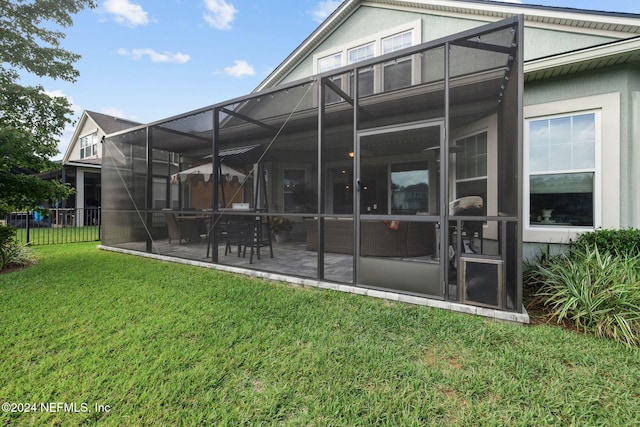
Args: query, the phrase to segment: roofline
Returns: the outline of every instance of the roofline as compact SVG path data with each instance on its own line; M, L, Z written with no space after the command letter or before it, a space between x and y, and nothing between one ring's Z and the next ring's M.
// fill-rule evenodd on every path
M511 8L518 9L521 14L523 9L534 10L547 13L539 13L540 16L551 17L556 17L566 21L568 14L573 14L616 18L616 24L619 18L623 18L640 19L640 14L625 12L619 12L598 10L583 9L564 7L504 2L497 0L431 0L427 1L419 0L413 0L416 2L435 4L442 3L469 3L480 4L487 7L482 9L491 10L503 10L506 8Z
M640 57L640 36L628 39L609 43L555 55L526 61L524 65L524 70L525 78L540 72L569 65L574 65L580 63L585 63L598 60L604 58L637 52Z
M246 95L223 101L146 124L142 124L138 126L125 129L105 135L105 139L143 130L164 124L172 121L199 114L218 108L242 102L257 97L266 96L272 93L284 91L290 88L315 82L327 75L328 76L352 69L354 65L350 64L327 72L313 75L280 85L266 88L260 91L255 90ZM502 27L506 27L512 25L519 20L519 16L512 16L508 18L497 22L492 22L451 35L426 42L384 55L379 56L358 63L358 67L365 67L369 64L375 64L401 57L418 53L424 50L440 46L453 39L462 39L483 32L490 32Z
M524 63L524 75L525 81L539 73L552 69L578 63L586 63L609 57L637 52L640 59L640 36L608 43L546 57L529 60ZM258 95L262 96L307 83L311 83L322 77L322 73L280 85L267 88L261 91L255 91L243 96L223 101L156 121L112 133L104 137L109 137L121 135L159 125L220 107L244 101ZM405 55L409 52L423 49L427 46L435 46L443 43L449 36L423 43L385 56ZM360 63L360 66L379 61L384 60L384 56ZM460 33L461 34L477 32L479 26ZM337 69L323 74L339 73L341 69ZM351 66L345 66L340 68L347 69ZM490 27L491 23L485 25Z
M533 23L540 22L545 19L554 21L555 24L562 25L569 21L573 20L611 25L617 27L637 27L640 32L640 14L600 11L537 5L529 5L488 0L413 0L409 1L389 0L346 0L313 32L271 73L252 91L257 92L277 84L292 69L335 28L346 19L361 5L395 5L407 7L421 6L437 12L455 12L478 16L495 20L521 14L525 14L525 23ZM589 17L594 19L585 19Z
M66 150L62 158L62 163L68 160L70 156L74 145L76 145L72 143L77 140L79 136L80 130L83 126L88 117L97 127L99 127L86 111L84 110L74 130L74 132L70 140Z
M63 162L62 165L65 166L81 167L99 169L101 168L101 164L83 163L75 161L71 161L73 162Z

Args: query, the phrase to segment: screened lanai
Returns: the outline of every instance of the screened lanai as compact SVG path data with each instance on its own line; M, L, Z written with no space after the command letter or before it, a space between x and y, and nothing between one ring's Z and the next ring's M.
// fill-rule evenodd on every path
M106 137L103 146L103 245L206 262L511 311L521 312L521 218L522 100L521 19L513 18L266 90Z

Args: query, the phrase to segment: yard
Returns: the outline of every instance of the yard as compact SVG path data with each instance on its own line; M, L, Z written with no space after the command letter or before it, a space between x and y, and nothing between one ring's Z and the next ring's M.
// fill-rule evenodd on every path
M520 326L434 309L395 303L350 294L297 287L200 268L99 251L95 242L37 247L39 264L24 270L0 274L0 355L0 401L16 404L2 407L0 425L229 425L447 425L634 425L640 417L640 350L553 326Z

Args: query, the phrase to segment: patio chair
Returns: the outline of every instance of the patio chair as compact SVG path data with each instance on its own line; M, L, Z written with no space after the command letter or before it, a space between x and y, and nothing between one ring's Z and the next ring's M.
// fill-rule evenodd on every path
M201 240L198 221L192 220L178 220L173 212L163 212L168 231L169 243L171 244L173 240L178 240L179 244L182 244L182 240L194 242Z

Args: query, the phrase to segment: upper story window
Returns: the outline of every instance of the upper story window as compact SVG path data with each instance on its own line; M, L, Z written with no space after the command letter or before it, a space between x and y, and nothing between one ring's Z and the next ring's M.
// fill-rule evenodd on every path
M318 73L321 73L342 67L342 53L337 53L318 59L317 65ZM327 90L325 94L325 103L333 103L338 102L342 99L337 93L331 90ZM342 85L342 76L336 76L331 78L331 81L339 87L343 86Z
M358 96L366 96L374 93L374 87L375 83L374 78L374 70L373 65L359 70L358 81ZM374 43L370 43L353 49L348 50L348 63L353 64L371 59L374 57L375 51ZM349 85L353 89L353 77L351 77Z
M405 57L383 64L383 90L388 91L410 86L412 78L412 62L411 57ZM409 31L382 39L382 55L387 54L412 46L413 35L413 31Z
M321 73L332 70L338 68L342 66L342 56L341 52L336 54L332 55L322 58L318 60L318 72Z
M356 41L314 55L314 73L322 73L345 66L369 60L381 55L391 53L412 46L421 39L421 20L416 20L409 26L405 25L384 31ZM361 97L410 86L413 82L413 75L414 61L411 56L384 63L358 69L358 95ZM344 93L354 94L353 87L354 75L345 75L332 77L331 79ZM335 91L326 90L326 102L337 102L342 99Z
M80 138L80 158L83 159L97 156L97 132L93 133Z
M598 111L532 119L527 122L528 144L529 224L534 227L587 227L592 228L596 226L595 214L597 197L595 184L599 178L596 158L600 121Z

